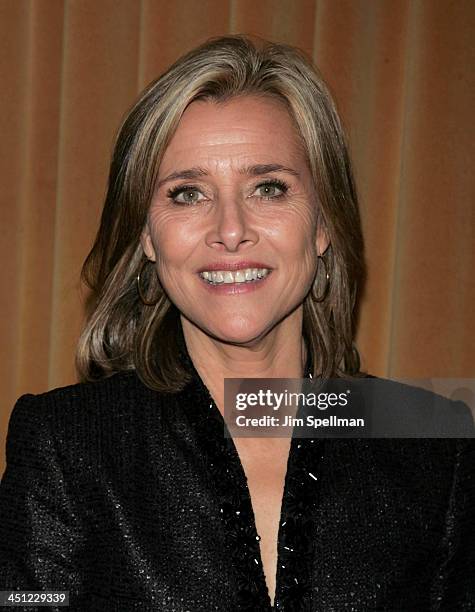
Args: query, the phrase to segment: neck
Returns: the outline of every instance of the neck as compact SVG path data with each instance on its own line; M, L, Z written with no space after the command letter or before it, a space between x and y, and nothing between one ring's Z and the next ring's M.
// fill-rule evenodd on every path
M181 321L187 350L199 375L215 401L219 409L223 412L224 394L224 378L302 378L307 356L307 350L302 335L302 312L298 311L293 313L294 316L284 320L263 338L247 344L229 344L211 337L181 315Z

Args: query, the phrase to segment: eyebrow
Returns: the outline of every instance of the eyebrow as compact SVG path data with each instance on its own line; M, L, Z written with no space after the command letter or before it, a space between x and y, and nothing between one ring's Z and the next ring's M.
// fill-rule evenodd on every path
M247 166L239 169L239 173L243 175L254 176L259 176L273 172L282 172L287 173L296 177L300 176L296 170L279 164L255 164L257 165ZM175 180L192 180L209 175L208 171L200 167L193 167L188 169L176 171L161 179L157 184L157 190L166 183Z

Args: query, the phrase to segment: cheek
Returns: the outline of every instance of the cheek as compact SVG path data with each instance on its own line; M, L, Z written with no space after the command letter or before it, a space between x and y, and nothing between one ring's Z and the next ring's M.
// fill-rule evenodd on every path
M316 222L310 214L300 214L296 216L292 216L280 217L279 222L267 228L266 232L269 239L288 261L290 265L314 264L317 256L316 239Z
M157 258L163 266L178 264L184 259L192 247L193 241L193 232L190 232L188 226L176 218L171 218L167 215L157 213L150 218L151 236Z
M295 262L294 267L298 269L298 274L303 282L307 282L309 277L314 274L317 260L317 252L314 238L306 234L296 234L293 238L294 242L294 260Z

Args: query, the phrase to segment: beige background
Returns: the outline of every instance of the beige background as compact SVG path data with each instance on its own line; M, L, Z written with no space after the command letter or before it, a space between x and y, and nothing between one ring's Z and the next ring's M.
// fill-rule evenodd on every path
M475 3L471 0L179 0L0 0L0 248L2 289L0 307L1 370L0 448L3 452L7 422L16 397L26 392L35 393L76 381L72 357L82 322L85 291L79 284L80 267L92 243L99 218L114 135L123 115L140 90L183 52L211 36L229 33L246 33L298 45L316 60L336 97L349 135L363 218L369 273L357 337L364 367L376 375L418 377L474 377L475 311L473 220L475 185L474 161L475 63Z

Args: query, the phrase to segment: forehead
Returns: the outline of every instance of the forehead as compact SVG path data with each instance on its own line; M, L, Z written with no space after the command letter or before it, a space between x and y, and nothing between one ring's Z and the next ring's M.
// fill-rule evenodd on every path
M290 115L283 102L273 99L249 95L235 98L224 102L217 102L213 100L198 100L191 103L186 109L166 150L160 166L160 174L174 170L177 164L216 162L228 160L245 162L251 160L261 163L282 163L297 162L304 157L298 132Z

